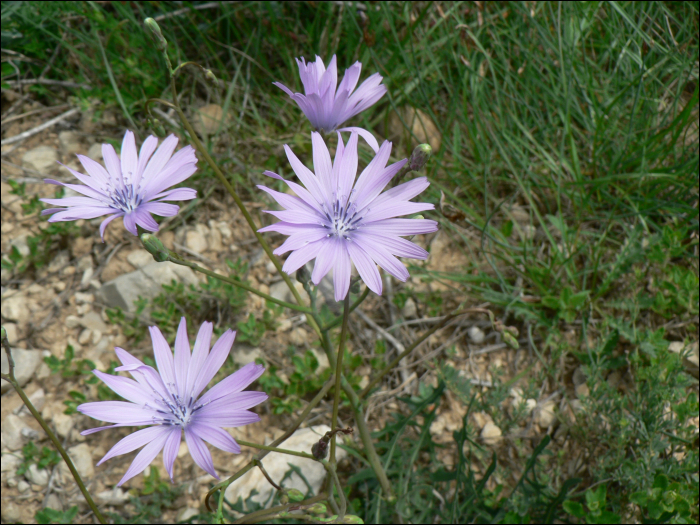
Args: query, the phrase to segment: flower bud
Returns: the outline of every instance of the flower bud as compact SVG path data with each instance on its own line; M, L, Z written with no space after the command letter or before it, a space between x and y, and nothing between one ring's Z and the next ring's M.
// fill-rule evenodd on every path
M306 509L312 514L317 514L319 515L324 514L327 512L327 508L325 504L319 502L312 505Z
M432 153L432 149L430 145L426 144L420 144L414 149L408 162L411 171L420 171L426 164L430 157Z
M503 339L506 344L512 348L517 350L519 348L519 344L516 338L508 331L505 331L501 333Z
M155 118L148 118L146 122L147 126L152 129L155 135L161 138L166 137L166 131L162 123L159 119Z
M167 261L170 254L168 249L163 246L162 242L158 238L151 234L143 233L140 238L144 247L154 258L158 262L163 262Z
M286 491L290 501L296 503L300 502L304 500L304 495L300 490L296 489L290 489Z
M219 81L212 71L209 69L203 68L203 72L204 74L205 80L215 87L219 87Z
M163 36L159 27L156 21L152 18L147 18L144 22L146 26L150 31L151 36L154 41L156 48L160 51L165 51L168 44L166 40Z
M341 523L348 524L364 524L364 521L358 516L354 515L346 514L341 521Z

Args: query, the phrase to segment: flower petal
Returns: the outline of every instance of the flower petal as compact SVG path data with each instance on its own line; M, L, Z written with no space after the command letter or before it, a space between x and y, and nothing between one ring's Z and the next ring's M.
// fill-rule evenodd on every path
M237 442L225 431L219 427L204 423L194 423L192 426L192 431L214 446L226 452L238 454L241 450Z
M182 431L179 426L172 426L165 442L163 450L163 460L164 466L169 475L172 482L173 480L173 466L178 453L181 441Z
M139 452L122 478L116 486L120 486L133 477L144 471L162 449L169 434L167 427L159 427L163 432L156 437Z
M219 478L214 468L212 458L210 453L206 446L198 434L195 427L185 429L185 437L190 454L197 465L204 470L217 479Z
M189 392L192 398L196 399L202 391L216 374L224 363L229 354L230 350L235 338L236 332L228 329L224 334L222 334L212 348L203 365L195 381L191 391Z
M97 466L114 457L128 453L149 443L155 439L167 433L166 427L160 426L152 426L134 432L117 442L97 464Z
M382 295L382 279L376 265L369 255L355 242L347 242L347 248L350 256L361 278L372 291L379 295Z
M219 382L203 395L198 401L199 404L205 405L221 397L232 395L240 392L260 377L266 369L262 366L254 363L249 363L240 369Z
M187 376L191 358L190 347L187 331L185 317L182 316L178 329L175 341L174 367L175 381L177 385L177 391L180 398L185 400Z

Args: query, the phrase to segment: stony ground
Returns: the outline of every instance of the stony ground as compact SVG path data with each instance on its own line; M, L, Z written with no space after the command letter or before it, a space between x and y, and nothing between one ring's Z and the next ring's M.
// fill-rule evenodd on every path
M2 270L2 321L12 345L18 375L32 401L64 443L101 508L129 515L128 489L142 487L143 477L138 475L122 489L114 488L135 454L117 457L98 467L95 463L131 429L118 429L83 437L80 432L98 423L80 414L70 416L63 414L70 390L81 390L84 380L52 374L43 357L64 358L67 345L74 347L76 360L89 359L102 371L115 359L113 347L121 346L141 357L153 353L148 339L134 345L119 326L110 323L104 308L118 304L132 311L135 295L155 295L172 278L195 284L203 276L170 263L156 263L117 220L108 227L104 244L98 236L99 220L76 222L80 235L54 253L46 266L27 273ZM26 196L52 197L56 188L40 182L46 176L69 182L71 175L56 162L81 171L76 152L101 161L100 146L104 137L121 138L123 130L114 114L106 113L98 120L84 113L20 142L2 148L2 256L6 256L14 245L24 256L30 252L27 239L48 225L34 213L26 215L20 204L26 201L11 193L9 179L26 184ZM373 429L381 429L390 412L398 409L397 396L415 394L420 383L438 384L435 372L430 365L434 359L448 362L474 383L488 389L496 371L507 380L535 361L525 347L518 351L508 349L483 315L464 316L421 346L369 401L368 418ZM33 440L39 447L50 444L15 392L2 382L2 522L33 523L36 511L42 508L64 509L77 504L81 512L75 522L94 522L75 485L62 464L49 469L30 468L22 477L17 475L23 445ZM286 299L286 292L230 198L215 192L196 211L198 221L165 220L160 238L166 246L212 270L227 273L226 260L240 257L249 263L248 281L261 290ZM567 449L566 432L558 432L560 418L575 418L576 397L585 394L585 378L567 363L561 363L568 371L567 397L554 385L540 384L540 397L526 400L529 414L512 435L505 436L487 414L476 412L470 417L483 445L517 456L516 440L533 440L550 432L569 459L569 476L580 475L586 470L586 455ZM350 349L366 359L374 355L376 339L385 339L391 352L411 341L435 322L425 307L410 299L401 311L385 298L370 297L352 319ZM268 332L258 347L234 343L232 358L239 366L260 357L277 367L282 378L292 371L287 348L312 349L313 335L299 315L283 313L274 332ZM164 522L186 519L202 509L203 497L214 479L194 465L183 442L175 466L175 481L185 487L182 495L162 517ZM455 240L444 231L415 240L431 249L430 270L458 271L466 266L466 259ZM257 407L262 422L230 431L234 437L261 442L275 438L292 421L290 416L274 415L267 404ZM452 442L452 432L460 428L467 407L449 392L442 409L430 430L437 441ZM55 113L28 99L16 113L39 112L2 125L4 139L33 128ZM313 412L308 425L286 446L306 451L329 422L329 399ZM464 299L464 292L448 282L426 283L416 277L406 284L416 291L440 291L444 313ZM230 475L252 456L248 449L234 458L213 448L214 462L222 478ZM247 496L253 486L260 492L268 490L257 473L234 487L228 497ZM236 320L263 313L264 303L253 295ZM271 456L266 460L267 470L281 476L287 460ZM303 464L311 483L320 487L322 474ZM504 410L521 401L523 390L516 385ZM441 461L448 466L454 463L455 451L448 448L441 452ZM366 384L372 370L365 364L356 371ZM611 375L607 380L623 388L630 379ZM234 319L210 319L225 328L234 324ZM250 201L248 209L259 210L264 204ZM394 281L391 285L395 293L405 286ZM351 424L348 413L340 415L342 423ZM153 464L167 477L159 458ZM328 362L316 351L322 367Z

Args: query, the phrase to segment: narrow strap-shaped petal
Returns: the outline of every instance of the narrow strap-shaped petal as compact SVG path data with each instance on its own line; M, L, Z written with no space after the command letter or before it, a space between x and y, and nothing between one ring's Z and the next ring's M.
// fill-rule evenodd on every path
M359 196L364 193L366 187L370 184L372 180L380 175L384 170L391 154L392 143L386 140L379 149L377 153L370 163L367 165L358 178L354 188L356 192L355 201L356 203Z
M163 460L164 466L171 480L174 481L173 476L173 466L178 453L181 441L182 431L179 426L171 426L171 430L166 439L163 450Z
M217 479L219 478L214 468L212 458L210 453L206 446L195 430L190 428L185 428L185 437L190 454L197 465L204 470Z
M318 252L311 277L312 281L317 286L334 265L337 258L341 257L340 244L345 241L339 240L335 237L332 237L327 239L322 243Z
M204 415L196 417L196 423L200 422L215 426L224 427L237 427L258 422L260 421L260 417L253 412L246 410L242 410L237 413L225 416L215 415Z
M169 429L166 427L160 427L165 431L156 437L139 452L122 478L116 486L120 486L133 477L144 471L162 449L169 434Z
M193 199L197 197L197 191L193 189L189 188L176 188L174 189L168 190L153 196L152 199L155 200L157 199L162 200L189 200Z
M238 454L241 450L237 442L225 431L218 427L203 423L195 423L190 426L191 431L214 446L226 452Z
M98 370L93 370L93 373L107 385L112 390L120 396L127 400L139 405L145 405L149 403L154 404L154 399L151 392L144 388L137 382L129 378L118 376L113 376L102 372Z
M382 232L388 235L405 236L410 235L425 234L434 232L438 230L438 225L437 221L426 219L416 219L393 218L372 222L364 222L362 226L363 231L374 232Z
M323 212L319 209L318 205L310 205L299 197L276 191L261 185L256 186L261 190L264 191L273 197L278 204L288 210L298 210L312 214L316 213L323 217Z
M372 222L399 216L415 214L420 212L434 209L434 205L431 203L397 201L393 201L378 207L370 206L363 214L365 222Z
M190 345L187 332L185 316L183 316L180 322L175 341L174 366L174 371L178 394L181 400L185 400L187 375L191 357Z
M309 191L319 204L325 203L327 199L318 182L315 175L301 162L287 145L284 145L285 152L294 172L305 187Z
M312 228L305 228L290 235L283 244L273 251L275 255L281 255L290 251L296 250L308 244L325 238L328 234L328 230L320 226L316 226Z
M382 280L375 263L367 253L355 242L347 242L347 248L351 258L361 278L372 291L378 295L382 295Z
M142 177L142 185L145 185L149 183L151 179L157 176L172 156L179 139L174 135L171 134L163 141L151 158L144 170ZM155 191L157 194L160 190Z
M42 198L41 201L56 206L79 207L83 206L98 207L102 207L106 204L100 200L89 197L65 197L63 198Z
M159 426L152 426L134 432L117 442L97 464L97 466L114 457L128 453L149 443L155 439L167 433L167 427Z
M405 257L425 260L429 255L427 251L415 244L405 239L377 233L373 233L372 235L375 240L380 243L392 254L399 257ZM361 235L365 235L363 231Z
M288 88L284 85L278 82L272 82L274 83L272 84L281 89L287 94L290 96L290 97L294 95L294 92L293 92Z
M296 250L289 255L283 266L283 271L290 275L291 275L302 266L312 259L315 258L322 244L327 241L323 238L322 240L316 241Z
M143 205L131 212L134 216L134 219L137 225L148 231L153 232L157 232L159 229L159 225Z
M357 151L358 143L358 134L352 133L350 138L345 147L338 173L337 187L333 189L338 193L338 198L348 199L351 191L357 175L358 161L358 155Z
M152 424L153 420L154 412L139 405L123 401L98 401L96 402L84 403L75 408L80 412L95 419L112 423L123 423L130 424L135 426L140 425Z
M323 220L317 213L305 210L297 209L290 210L284 210L280 211L270 210L263 210L268 214L272 215L285 222L297 224L311 224L318 225L322 224Z
M109 223L118 217L122 217L125 213L121 212L116 214L109 217L101 222L99 230L100 236L103 242L104 242L104 233L106 228Z
M133 132L127 130L124 136L121 151L121 172L126 185L132 185L137 175L138 159L134 136Z
M155 358L159 372L169 392L175 392L175 387L176 383L174 371L173 354L167 342L158 327L152 325L149 330L152 340Z
M49 220L49 222L55 222L68 221L82 219L91 219L103 216L104 215L114 213L120 211L107 206L82 206L78 207L65 208L60 211L55 213Z
M220 397L204 406L196 412L195 419L198 416L206 417L225 416L234 414L241 410L249 409L263 402L268 399L268 395L264 392L254 391L244 391Z
M331 191L335 191L335 188L331 188L330 185L331 177L333 169L331 158L327 147L320 134L316 132L312 132L312 145L314 169L317 179Z
M112 185L111 182L110 175L104 167L92 159L83 155L78 154L77 156L86 171L95 182L95 184L104 189ZM75 177L77 172L69 168ZM92 183L88 185L95 187ZM84 180L80 179L83 182L87 184Z
M376 139L372 133L367 130L363 128L357 127L343 127L345 128L338 129L338 131L345 132L351 132L356 133L364 139L373 150L377 154L380 148L378 143Z
M192 394L196 380L208 356L210 347L213 328L212 322L204 322L200 327L198 334L195 341L193 352L191 358L187 376L186 391L187 395L194 398Z
M386 271L404 283L410 275L402 263L382 247L381 242L375 241L373 237L355 235L355 242L367 252L374 261Z
M354 90L358 81L361 73L362 65L358 60L350 68L346 69L343 79L338 87L338 91L346 90L351 94Z
M231 395L241 391L260 377L263 373L265 369L262 365L258 365L254 363L249 363L241 368L218 383L203 395L199 400L199 404L204 405L221 397Z
M367 182L356 197L356 201L359 208L363 208L370 205L375 197L377 197L396 174L406 163L407 160L406 158L387 167L378 174L367 179Z
M121 170L121 162L114 148L111 144L102 144L102 153L106 169L110 176L110 180L114 188L122 189L124 186Z
M222 334L212 348L196 379L190 394L195 400L222 366L228 356L232 345L235 339L236 331L228 330Z
M135 236L138 236L138 232L136 226L136 218L133 213L129 213L124 215L123 221L125 229L131 233Z
M137 168L137 172L134 178L133 185L135 189L139 188L144 172L149 161L158 144L158 139L151 134L143 143L139 153Z
M339 254L336 258L333 277L334 279L334 284L335 300L338 301L343 300L346 296L349 289L351 274L351 260L344 242L341 242L339 248Z

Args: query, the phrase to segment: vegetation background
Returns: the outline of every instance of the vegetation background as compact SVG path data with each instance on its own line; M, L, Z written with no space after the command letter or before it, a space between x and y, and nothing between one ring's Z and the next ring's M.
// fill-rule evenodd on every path
M276 80L300 90L294 57L337 56L340 70L361 60L364 76L380 71L389 90L384 100L352 121L395 143L394 158L404 158L418 142L430 142L435 152L426 169L432 185L425 198L435 203L443 241L430 247L441 263L411 268L414 279L377 303L385 311L416 305L419 319L443 315L459 304L486 306L519 332L519 351L502 346L484 351L470 321L410 362L420 380L401 390L402 376L391 376L383 387L396 391L394 404L375 413L379 450L400 499L392 506L377 497L377 484L360 457L349 462L343 474L353 511L367 522L448 523L653 522L698 523L698 6L683 2L2 2L3 140L13 135L4 121L18 110L10 91L44 107L79 107L98 127L99 139L119 145L125 127L147 136L145 101L169 96L167 72L141 22L150 15L160 23L173 63L192 60L213 71L221 86L209 86L197 71L179 77L182 102L198 115L209 148L249 202L264 202L256 187L265 168L289 174L280 145L287 143L308 155L308 124L297 107L271 83ZM57 228L39 228L29 237L29 253L21 253L3 233L3 294L37 280L52 258L81 235L79 228L61 222ZM189 317L206 320L212 295L239 313L241 298L205 286L195 291L172 287L150 305L151 318L173 327L180 314L170 304L178 300ZM293 380L312 376L319 363L291 358L276 367L264 386L276 395L276 414L292 414L313 391ZM146 522L172 506L179 493L152 473L130 507L113 512L118 522ZM36 215L41 206L20 178L6 174L9 147L3 146L3 182L25 201L24 215ZM255 347L274 324L269 313L239 319L239 329ZM133 343L143 337L145 323L114 310L110 315ZM193 180L200 194L227 202L204 165ZM390 351L384 340L377 340L373 351L349 362L353 374ZM37 521L89 520L75 509L42 511L38 505ZM208 205L204 197L178 219L178 225L193 223ZM25 462L39 462L47 455L35 446L24 452ZM467 363L478 361L489 380L474 380ZM426 326L417 322L400 334L406 344ZM436 429L435 422L449 411L459 424ZM52 362L55 373L70 369L72 356ZM166 113L159 116L170 133L173 129ZM187 521L212 519L203 512Z

